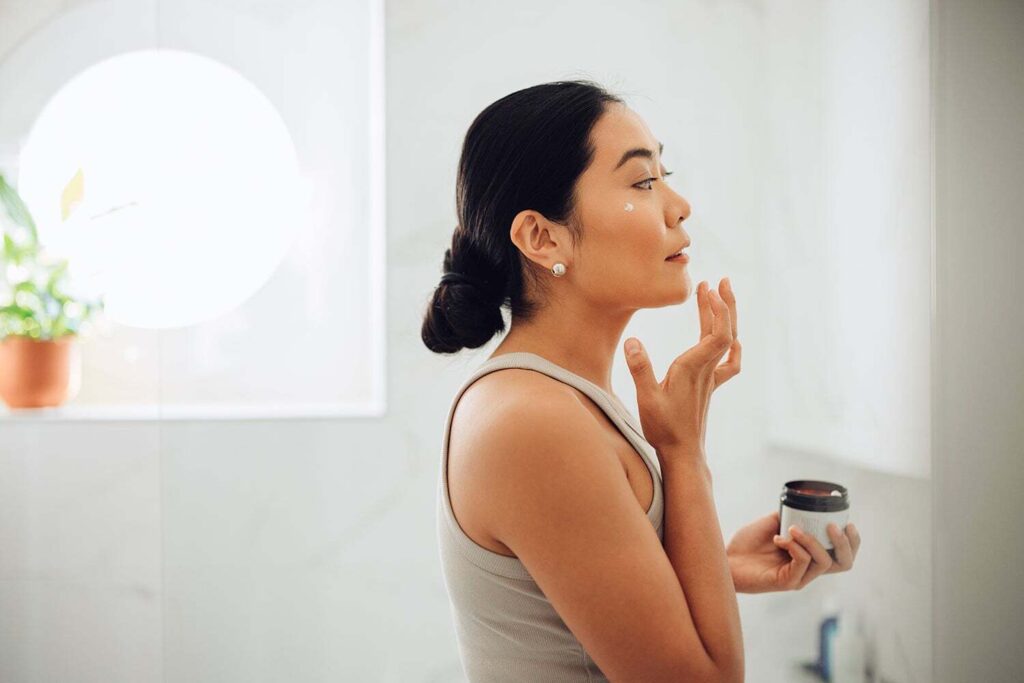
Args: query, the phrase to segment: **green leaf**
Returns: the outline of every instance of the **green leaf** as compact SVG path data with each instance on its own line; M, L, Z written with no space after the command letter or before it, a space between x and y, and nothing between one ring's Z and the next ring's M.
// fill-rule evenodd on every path
M32 244L38 244L38 233L33 219L27 207L16 190L6 182L3 174L0 174L0 203L2 203L13 221L19 225L29 228L32 238Z
M29 309L24 308L15 304L11 304L6 306L0 307L0 315L8 315L20 318L27 318L32 316L33 312Z
M4 242L4 260L17 264L18 262L18 249L11 236L5 232L3 236Z

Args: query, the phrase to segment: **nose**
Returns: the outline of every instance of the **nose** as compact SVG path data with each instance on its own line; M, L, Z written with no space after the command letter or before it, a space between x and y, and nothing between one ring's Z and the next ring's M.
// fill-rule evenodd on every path
M691 207L688 201L684 198L680 196L680 199L684 208L682 212L681 218L684 220L690 216L691 212Z
M666 224L674 226L678 225L680 221L686 220L691 215L691 207L688 201L683 197L673 191L673 201L668 202L666 206L667 218Z

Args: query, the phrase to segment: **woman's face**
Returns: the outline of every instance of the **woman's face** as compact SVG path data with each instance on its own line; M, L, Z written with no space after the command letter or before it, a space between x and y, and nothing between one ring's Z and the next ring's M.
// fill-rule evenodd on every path
M692 286L688 264L664 259L690 243L690 238L680 224L692 213L689 203L668 185L664 173L669 170L662 164L660 144L637 114L622 104L612 103L594 126L591 136L596 151L592 163L579 178L577 213L582 225L583 236L569 267L579 287L595 305L629 309L658 307L683 302L690 296Z

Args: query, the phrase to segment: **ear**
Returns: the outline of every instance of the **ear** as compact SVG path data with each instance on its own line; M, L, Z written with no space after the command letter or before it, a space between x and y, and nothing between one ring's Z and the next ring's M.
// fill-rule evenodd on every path
M570 254L570 235L565 227L549 220L536 210L523 210L516 215L512 222L509 235L511 240L527 259L548 270L559 260L567 264Z

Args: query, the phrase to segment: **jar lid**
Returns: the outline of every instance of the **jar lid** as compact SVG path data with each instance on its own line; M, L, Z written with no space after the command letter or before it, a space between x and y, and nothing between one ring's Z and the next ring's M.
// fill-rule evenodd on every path
M848 492L846 488L836 483L817 480L792 480L784 484L780 500L783 504L796 509L811 511L830 512L843 510L849 508Z

